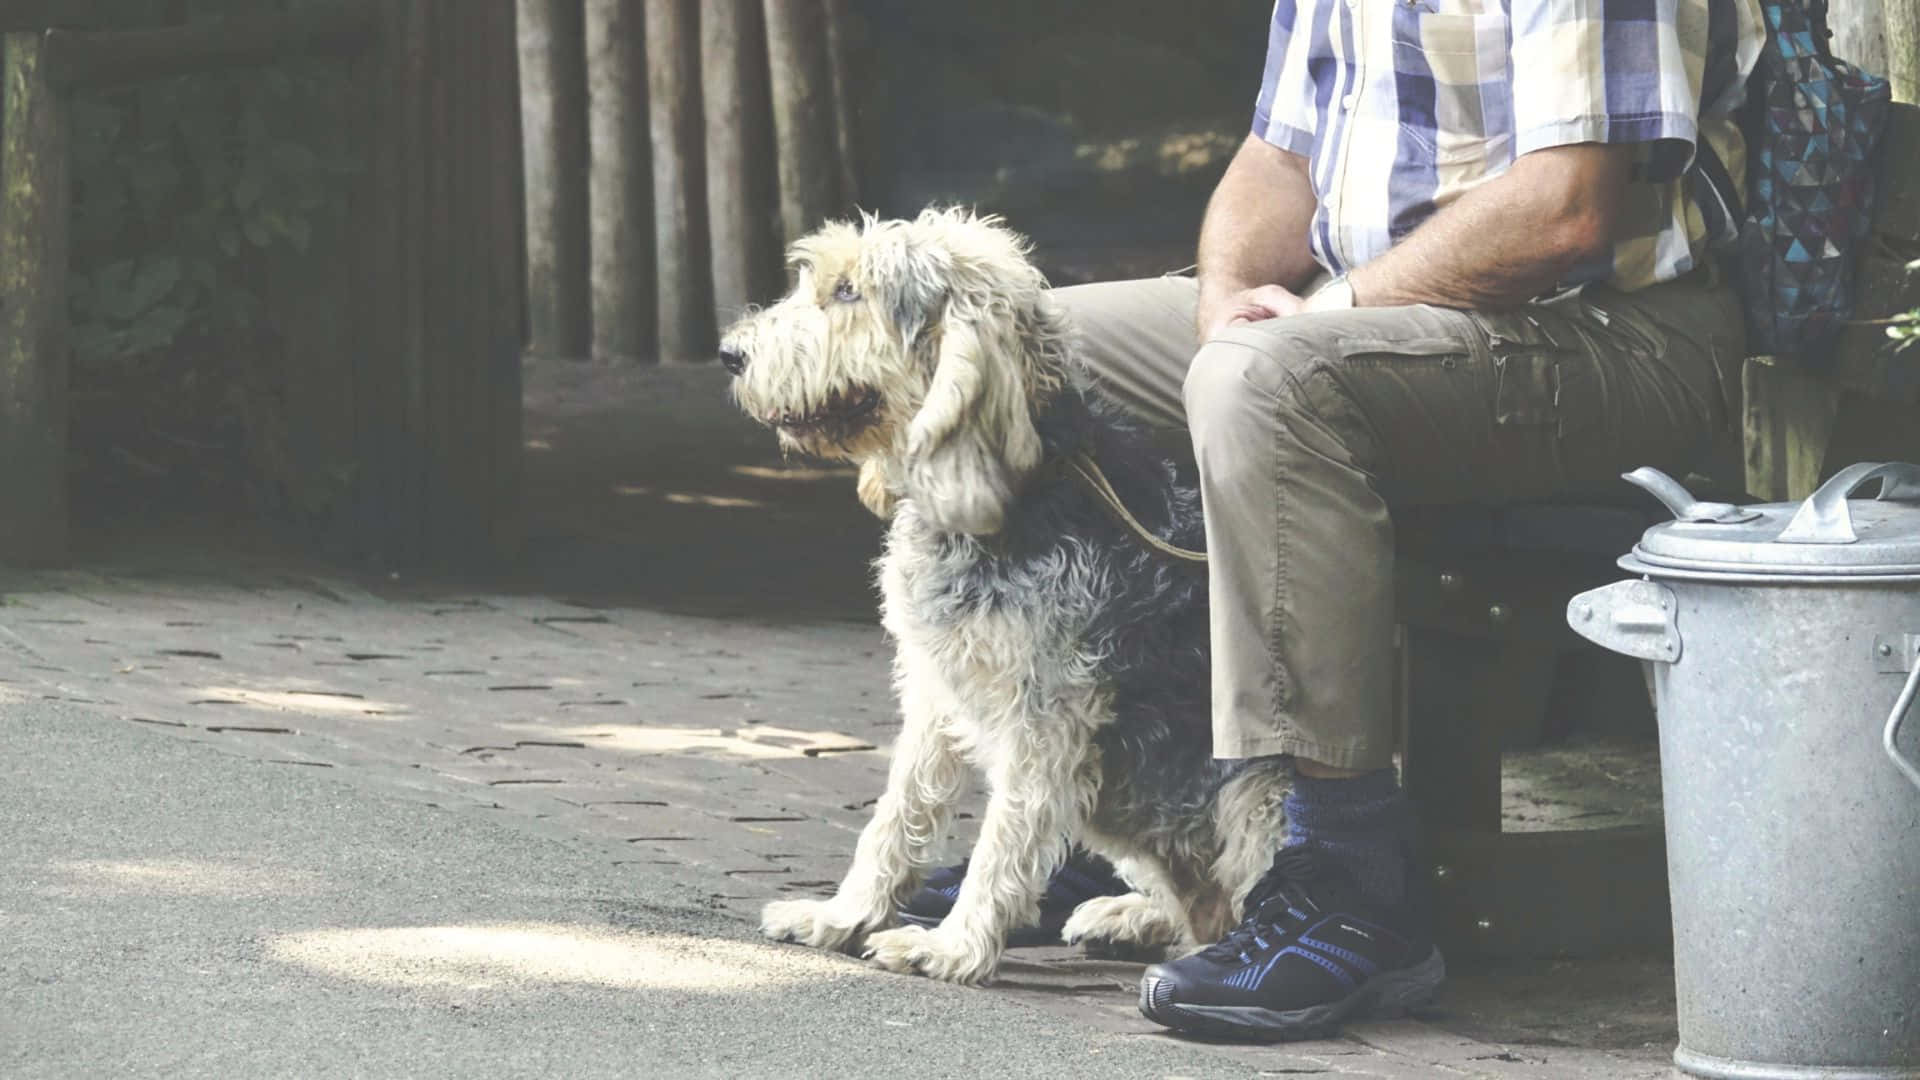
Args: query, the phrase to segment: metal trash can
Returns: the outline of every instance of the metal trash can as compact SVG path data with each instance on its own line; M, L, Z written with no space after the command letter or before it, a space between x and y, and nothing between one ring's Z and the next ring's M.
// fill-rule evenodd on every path
M1647 661L1658 710L1680 1038L1674 1063L1696 1076L1749 1080L1920 1078L1920 734L1920 717L1907 718L1920 682L1920 465L1863 463L1843 470L1805 502L1742 506L1698 502L1675 480L1648 468L1626 477L1665 502L1677 520L1653 526L1619 566L1641 577L1584 593L1569 603L1569 625L1603 647ZM1878 499L1850 498L1878 480Z

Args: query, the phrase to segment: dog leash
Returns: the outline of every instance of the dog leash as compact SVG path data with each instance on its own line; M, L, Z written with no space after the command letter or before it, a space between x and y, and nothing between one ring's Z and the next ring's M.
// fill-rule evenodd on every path
M1151 547L1169 556L1186 561L1205 564L1208 560L1206 553L1178 547L1162 539L1150 531L1129 512L1096 462L1084 452L1079 452L1068 460L1068 465L1095 495L1099 497L1131 531Z

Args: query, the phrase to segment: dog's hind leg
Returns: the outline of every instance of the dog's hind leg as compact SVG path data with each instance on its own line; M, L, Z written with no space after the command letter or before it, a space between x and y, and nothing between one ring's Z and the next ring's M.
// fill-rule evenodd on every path
M878 965L897 972L915 972L948 981L976 984L992 977L1011 928L1037 920L1039 901L1049 876L1064 859L1069 839L1082 832L1098 789L1098 769L1083 728L1059 717L1045 716L1022 721L1025 731L1053 731L1061 742L1034 752L1011 756L989 765L990 797L961 890L949 915L934 929L908 926L873 934L867 940L867 955Z
M1120 896L1097 897L1084 902L1077 907L1062 928L1062 940L1069 944L1085 944L1090 951L1107 945L1124 945L1153 949L1181 944L1185 934L1185 918L1172 911L1169 899L1156 893L1135 892Z
M825 900L793 900L770 902L762 911L762 931L767 937L825 948L849 948L872 931L891 924L898 904L917 887L936 854L953 804L970 771L944 729L937 691L927 683L901 679L903 732L894 749L887 786L859 839L851 865L834 896Z

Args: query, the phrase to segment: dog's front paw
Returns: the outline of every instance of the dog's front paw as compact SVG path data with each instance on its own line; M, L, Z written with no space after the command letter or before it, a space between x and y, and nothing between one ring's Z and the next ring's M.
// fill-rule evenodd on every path
M1097 897L1083 902L1076 908L1062 928L1061 938L1068 944L1115 944L1148 947L1159 947L1172 944L1179 936L1161 904L1145 894L1136 892L1118 896Z
M808 900L773 901L763 908L761 929L764 935L772 939L820 948L845 950L873 927L865 913L852 910L834 899L824 900Z
M904 974L916 973L944 981L973 985L984 982L992 976L999 958L999 950L978 947L958 935L918 926L907 926L873 934L866 939L865 957L881 968Z

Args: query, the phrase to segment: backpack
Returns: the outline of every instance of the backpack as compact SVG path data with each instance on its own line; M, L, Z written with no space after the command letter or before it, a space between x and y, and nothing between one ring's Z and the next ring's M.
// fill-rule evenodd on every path
M1758 0L1769 32L1749 79L1740 124L1747 146L1746 199L1706 140L1699 141L1693 189L1741 298L1747 321L1748 353L1804 357L1830 343L1853 312L1857 256L1870 230L1878 197L1878 151L1890 111L1890 84L1833 56L1828 46L1827 0Z

